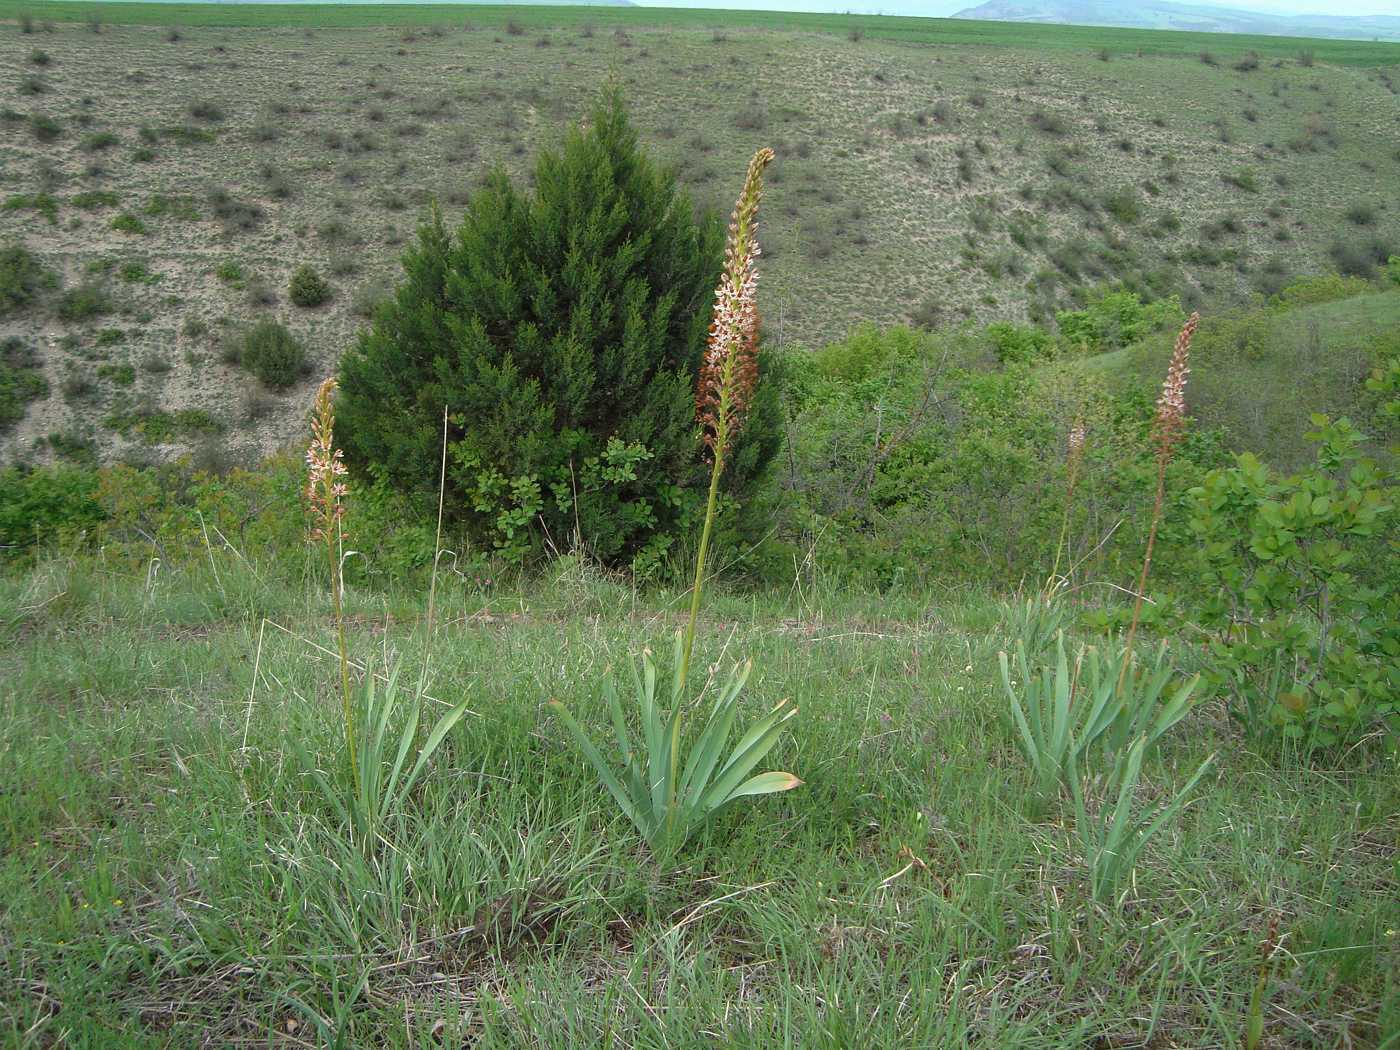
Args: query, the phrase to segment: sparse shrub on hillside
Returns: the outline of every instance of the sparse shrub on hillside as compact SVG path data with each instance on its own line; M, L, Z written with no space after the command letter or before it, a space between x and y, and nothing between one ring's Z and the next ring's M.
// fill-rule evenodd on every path
M1347 239L1335 239L1328 252L1342 276L1365 277L1374 277L1381 266L1385 265L1393 250L1390 243L1376 236L1354 236Z
M79 142L79 148L85 152L102 152L120 144L120 138L111 132L97 132L83 137Z
M1245 167L1223 175L1222 179L1228 184L1248 193L1258 193L1260 189L1257 175L1252 169Z
M38 357L31 345L16 337L10 337L0 344L0 431L21 420L26 413L29 402L46 397L50 391Z
M273 389L282 389L294 384L309 373L309 363L304 346L286 327L273 320L264 320L254 325L237 337L236 349L238 363L266 386Z
M1347 221L1357 226L1373 226L1377 220L1377 211L1375 206L1369 202L1358 202L1349 206L1344 213Z
M290 300L299 307L312 308L322 305L331 298L331 287L317 270L308 264L304 264L297 269L290 278L288 292Z
M136 216L128 212L123 212L114 217L110 224L111 229L120 232L143 236L149 232L143 222Z
M270 282L261 277L252 277L246 282L245 293L245 300L250 306L259 307L268 307L276 304L278 300L277 292Z
M1202 50L1199 55L1199 60L1204 64L1208 66L1214 66L1218 65L1218 60L1211 52Z
M34 112L29 119L30 130L34 138L41 143L50 143L57 140L62 134L62 125L50 116Z
M1032 127L1046 134L1057 136L1067 135L1070 129L1068 122L1061 117L1039 109L1034 111L1029 119Z
M351 464L372 465L406 491L435 493L443 404L451 414L447 499L476 537L509 557L521 558L546 540L565 547L576 539L601 560L652 569L695 520L706 467L693 446L693 381L705 339L712 288L719 269L722 232L712 217L696 226L690 203L638 146L617 90L610 87L594 107L586 130L572 129L561 150L543 153L535 168L535 194L523 193L499 170L473 198L455 235L435 213L404 257L405 281L341 364L340 420ZM771 382L756 402L728 473L730 498L743 498L777 448L776 390Z
M1122 225L1130 225L1137 222L1141 218L1142 210L1141 203L1135 191L1130 188L1123 188L1105 197L1103 202L1104 210Z
M4 211L10 211L33 210L42 215L50 225L57 225L58 200L47 192L41 192L34 194L17 194L6 198L2 207Z
M1236 71L1245 72L1252 72L1257 70L1260 65L1260 59L1257 52L1250 51L1235 63L1233 67Z
M249 231L256 228L261 222L264 216L262 208L255 204L237 199L227 188L215 186L209 189L206 195L206 200L212 212L223 224L226 234Z
M209 123L214 123L224 121L226 115L222 105L209 100L196 100L189 105L188 110L189 114L193 119Z
M32 64L42 67L48 66L52 61L49 53L40 49L35 49L31 51L29 58Z
M66 291L60 296L57 307L57 314L63 320L72 322L86 320L110 313L114 306L104 286L100 282L88 281Z
M23 246L15 244L0 249L0 319L5 317L29 305L40 291L56 282L54 277L44 268L35 255Z

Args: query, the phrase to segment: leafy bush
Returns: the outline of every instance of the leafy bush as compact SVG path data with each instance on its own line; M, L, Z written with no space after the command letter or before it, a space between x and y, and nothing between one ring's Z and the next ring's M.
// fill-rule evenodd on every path
M331 287L315 268L307 264L299 267L293 274L289 282L288 295L293 304L302 307L310 308L322 305L331 298Z
M96 498L98 485L97 474L87 469L67 465L35 470L12 467L0 471L0 548L25 549L35 544L56 539L62 532L91 525L103 520L104 513Z
M1102 294L1082 310L1057 312L1056 319L1062 338L1071 345L1086 346L1093 351L1120 348L1136 342L1151 333L1180 325L1185 316L1178 299L1173 297L1145 305L1135 292L1115 291Z
M1047 332L1035 326L1022 327L1006 323L996 323L987 326L986 333L992 342L998 361L1003 364L1030 364L1049 359L1055 355L1056 349L1053 337Z
M1347 421L1314 416L1317 461L1303 472L1283 478L1247 452L1230 468L1213 471L1190 494L1190 525L1200 582L1209 589L1201 620L1211 633L1210 679L1230 698L1232 713L1256 736L1276 735L1305 748L1338 746L1381 728L1400 731L1400 580L1387 550L1396 513L1392 498L1396 476L1361 453L1363 436Z
M11 245L0 250L0 317L4 317L30 303L39 290L53 283L53 277L47 272L34 254L22 245Z
M638 146L617 90L609 90L594 107L587 130L571 129L561 150L543 153L536 164L534 194L524 193L499 169L472 200L455 235L433 214L404 258L405 280L341 364L339 415L347 458L408 491L436 492L444 406L450 418L446 505L482 544L517 559L548 541L566 548L574 536L605 562L656 561L694 521L704 483L704 463L696 447L694 390L720 258L721 229L712 217L696 225L690 202ZM731 462L727 493L731 500L745 497L777 448L777 387L765 381Z
M264 320L256 324L243 333L238 345L238 362L246 369L251 372L266 386L276 389L286 388L309 373L309 364L304 347L287 328L274 320Z

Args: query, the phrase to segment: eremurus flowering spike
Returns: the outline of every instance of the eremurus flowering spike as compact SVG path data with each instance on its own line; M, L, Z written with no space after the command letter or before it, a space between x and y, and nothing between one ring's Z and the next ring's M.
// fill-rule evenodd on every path
M306 454L308 470L307 497L313 520L311 535L313 539L323 539L330 535L336 522L342 518L344 510L342 500L348 491L346 484L341 480L347 473L341 450L334 448L334 413L333 398L337 385L335 377L324 380L317 391L312 420L312 439Z
M1182 328L1177 338L1157 404L1152 431L1153 441L1161 458L1168 458L1184 433L1186 407L1184 394L1189 371L1189 352L1192 339L1200 320L1199 313L1193 313Z
M714 455L721 456L740 428L758 377L757 350L759 320L756 306L757 258L760 253L756 238L758 205L761 197L763 171L775 156L771 149L761 148L753 156L729 226L724 267L716 293L713 316L697 389L697 418L702 427L703 439Z

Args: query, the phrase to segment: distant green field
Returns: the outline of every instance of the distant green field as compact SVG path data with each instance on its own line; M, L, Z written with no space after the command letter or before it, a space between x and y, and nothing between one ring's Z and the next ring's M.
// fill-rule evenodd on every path
M813 14L759 11L559 6L412 4L358 4L88 3L77 0L0 0L0 18L13 19L22 11L44 20L83 20L96 11L106 20L116 23L201 26L299 26L338 27L448 23L466 19L503 22L509 18L528 26L566 27L590 23L602 28L648 26L761 28L843 34L858 30L866 36L915 44L970 44L1047 49L1060 51L1093 49L1163 55L1195 54L1207 49L1225 55L1254 51L1262 57L1290 58L1306 48L1317 60L1340 65L1371 66L1400 64L1400 43L989 22L956 19Z

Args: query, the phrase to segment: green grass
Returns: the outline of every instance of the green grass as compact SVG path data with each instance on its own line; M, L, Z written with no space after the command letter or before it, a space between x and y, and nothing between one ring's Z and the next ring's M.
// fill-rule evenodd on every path
M1400 790L1392 759L1337 770L1277 768L1244 750L1217 709L1199 709L1151 763L1147 790L1160 797L1214 750L1218 763L1183 819L1152 843L1121 909L1090 903L1071 826L1027 816L1028 775L1003 724L995 653L1005 642L1001 607L983 595L721 595L711 604L696 663L755 657L745 718L791 696L802 709L771 761L804 777L805 787L728 810L666 870L658 870L542 704L563 697L598 736L608 727L597 685L607 663L645 642L664 652L685 596L637 592L566 564L521 587L439 589L429 694L470 704L420 790L372 860L347 847L307 771L337 766L334 665L312 646L333 644L322 593L298 588L216 546L205 566L128 575L55 560L0 583L0 1012L0 1033L15 1045L166 1047L303 1038L316 1045L428 1046L531 1047L930 1047L1241 1046L1260 937L1277 915L1285 944L1264 1014L1271 1045L1376 1047L1400 1025L1400 921L1394 857ZM350 591L352 657L393 652L416 677L426 639L422 596Z
M616 8L601 6L566 6L411 4L204 4L163 3L75 4L68 0L2 1L0 12L25 10L37 18L65 21L82 21L96 10L106 23L166 26L283 27L439 26L466 21L503 28L509 20L528 30L590 26L608 30L647 27L699 29L724 28L818 32L845 36L855 29L868 38L915 44L970 44L1059 50L1133 52L1196 57L1204 49L1231 58L1255 51L1262 57L1295 60L1301 50L1310 50L1318 62L1363 66L1400 64L1400 43L988 22L969 20L678 8Z

